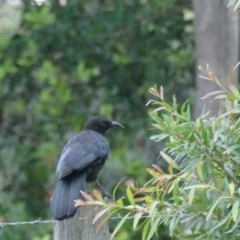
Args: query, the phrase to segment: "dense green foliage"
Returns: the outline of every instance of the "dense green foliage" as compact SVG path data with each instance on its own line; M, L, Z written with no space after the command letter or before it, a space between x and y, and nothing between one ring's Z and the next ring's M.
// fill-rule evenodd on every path
M211 92L202 98L223 99L218 116L208 119L208 113L204 112L194 121L191 120L190 106L186 103L179 106L174 96L172 104L168 104L164 99L163 89L151 88L150 92L159 99L148 102L156 106L151 115L154 121L155 135L150 138L158 142L165 140L165 147L161 152L162 157L169 163L168 171L164 171L158 166L154 164L152 168L147 169L153 178L141 187L127 187L126 192L127 204L124 198L115 199L114 203L107 204L95 193L95 197L105 209L111 210L109 216L124 210L127 214L122 215L122 219L114 230L113 236L117 232L128 217L133 216L132 225L134 230L142 228L142 240L150 240L156 234L160 224L168 225L170 235L186 239L210 239L235 240L240 238L240 216L239 212L240 198L240 140L239 136L240 130L240 93L231 81L232 71L228 76L226 88L222 86L219 80L211 70L207 70L202 77L205 79L213 81L221 87L220 91ZM87 202L79 201L79 205L92 204L94 200L86 196ZM144 217L143 222L139 220Z
M79 131L88 117L101 114L124 124L126 130L107 134L112 148L111 159L103 170L109 173L100 176L102 182L110 189L125 175L142 185L148 177L145 171L146 166L155 161L158 155L158 150L149 140L147 110L145 106L148 97L147 88L156 83L165 87L166 96L178 95L179 99L184 99L188 96L193 84L193 31L190 4L188 0L174 1L161 1L157 0L149 1L128 0L124 1L105 1L70 0L64 8L56 0L47 5L38 6L25 1L20 25L12 36L0 38L0 78L1 100L0 116L1 120L0 143L0 219L9 222L50 218L49 209L49 200L56 182L55 167L62 148L68 139ZM29 226L5 227L0 230L0 238L13 240L24 239L39 239L44 236L51 238L52 225L44 226ZM134 239L132 233L126 229L122 239Z

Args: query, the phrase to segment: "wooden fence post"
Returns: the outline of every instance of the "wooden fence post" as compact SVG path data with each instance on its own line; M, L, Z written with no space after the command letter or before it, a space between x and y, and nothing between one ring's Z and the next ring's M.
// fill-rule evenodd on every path
M54 224L54 240L108 240L110 239L110 235L109 230L108 221L104 224L98 233L99 234L96 234L96 230L99 225L104 218L104 216L99 219L95 224L92 224L93 219L100 210L99 209L95 210L96 206L81 206L78 210L74 217L66 220L58 221ZM80 219L80 218L84 218L85 219Z

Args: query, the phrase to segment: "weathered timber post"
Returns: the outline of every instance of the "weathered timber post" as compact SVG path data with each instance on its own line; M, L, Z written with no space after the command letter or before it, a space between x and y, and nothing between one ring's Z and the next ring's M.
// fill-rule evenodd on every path
M78 210L74 217L66 220L58 221L54 224L54 240L106 240L110 239L109 227L107 222L102 226L98 233L99 234L96 234L96 230L101 222L104 218L104 216L99 219L95 224L92 224L93 219L100 210L98 208L96 211L96 206L81 206Z

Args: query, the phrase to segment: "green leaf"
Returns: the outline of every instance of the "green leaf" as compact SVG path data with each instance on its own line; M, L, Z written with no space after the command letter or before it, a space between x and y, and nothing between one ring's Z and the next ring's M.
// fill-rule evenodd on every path
M189 193L188 198L188 202L191 207L194 197L195 191L195 189L197 188L192 188Z
M151 205L149 212L149 216L151 217L153 215L154 211L159 204L159 202L158 201L154 201Z
M234 85L230 83L229 86L229 88L232 92L236 98L236 99L240 100L240 95L238 90Z
M148 230L150 225L150 221L151 222L149 218L147 221L146 219L146 221L143 228L142 235L142 240L145 240L147 235Z
M168 137L169 137L169 134L164 134L166 133L162 134L156 135L150 137L151 140L156 140L154 141L159 142Z
M203 182L204 180L202 169L202 166L201 161L198 161L197 164L197 172L199 176L199 177Z
M233 206L232 209L232 216L234 221L236 221L237 217L238 217L239 209L239 201L236 201Z
M143 214L143 212L139 212L134 215L133 225L133 229L136 230L138 223L141 218Z
M203 184L195 184L197 185L193 185L185 187L184 190L188 189L197 188L208 188L208 186Z
M173 236L174 230L176 227L176 222L175 224L176 216L174 216L170 221L169 228L170 236Z
M121 198L117 200L116 203L120 206L124 206L123 201L122 199L124 198Z
M116 209L114 210L104 218L98 226L96 230L96 234L99 232L102 227L109 219L112 215L119 211L119 209Z
M132 212L130 212L126 214L121 220L115 228L110 238L110 240L112 240L115 235L124 223L128 217Z
M135 203L133 195L130 187L127 187L126 191L128 199L131 204L131 205L135 206Z
M233 195L235 190L235 186L233 182L231 182L228 186L231 196Z
M225 197L219 197L216 201L212 206L210 210L209 211L208 216L207 214L206 220L210 220L209 219L211 216L214 210L219 203L220 201L221 200Z
M215 230L224 224L228 221L231 215L231 213L230 211L226 217L221 220L223 221L221 221L214 227L210 230L210 233L214 232Z
M173 195L173 199L177 205L179 203L179 199L178 192L179 187L177 181L174 181L173 186L174 186L173 189L172 193Z
M150 240L156 231L157 234L157 230L161 220L162 216L160 216L156 219L155 220L154 222L151 226L149 234L148 232L147 240Z
M170 164L172 164L172 165L175 169L180 170L179 166L176 164L174 160L162 151L160 151L160 153L165 160Z
M125 176L124 178L119 181L113 191L113 200L115 200L115 198L116 192L119 186L126 178Z

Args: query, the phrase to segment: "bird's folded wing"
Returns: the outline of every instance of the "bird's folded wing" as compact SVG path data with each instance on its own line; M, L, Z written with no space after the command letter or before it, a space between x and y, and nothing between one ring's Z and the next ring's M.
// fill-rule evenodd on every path
M78 143L74 143L76 144L73 144L67 148L65 150L62 154L59 161L57 168L57 174L59 178L60 179L67 176L75 170L81 171L82 170L86 167L94 162L94 161L99 157L94 154L89 152L84 149Z

